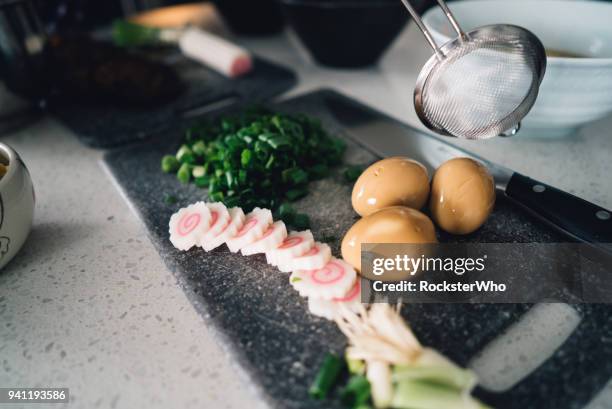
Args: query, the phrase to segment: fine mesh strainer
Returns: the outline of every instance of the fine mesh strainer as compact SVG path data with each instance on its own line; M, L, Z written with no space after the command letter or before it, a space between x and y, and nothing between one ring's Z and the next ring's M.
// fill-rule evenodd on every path
M546 67L546 57L543 45L533 33L521 27L510 25L493 25L481 27L467 33L462 30L444 0L437 1L457 34L457 38L439 47L415 10L407 0L401 0L412 16L435 53L424 66L417 80L414 96L415 108L420 119L428 128L440 134L468 139L486 139L494 136L514 134L520 128L520 122L534 105Z

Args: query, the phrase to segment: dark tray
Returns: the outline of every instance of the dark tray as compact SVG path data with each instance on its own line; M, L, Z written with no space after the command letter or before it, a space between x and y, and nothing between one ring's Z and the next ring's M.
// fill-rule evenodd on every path
M185 91L175 99L149 108L131 108L124 105L106 102L74 103L64 101L57 105L52 105L52 112L75 132L80 140L86 145L97 148L108 148L148 138L157 133L169 128L186 114L194 110L212 111L220 106L233 105L263 101L280 94L294 86L297 80L295 74L290 70L255 56L254 69L249 74L235 79L230 79L200 64L190 60L177 52L170 52L156 57L175 69L185 84Z
M192 186L181 186L172 175L161 174L160 157L177 149L182 134L181 129L176 129L147 144L108 152L104 159L107 167L144 223L153 242L168 267L173 271L195 307L214 330L220 342L239 363L272 406L280 408L336 407L328 401L321 403L309 400L307 390L326 351L342 351L345 340L334 324L309 315L305 300L290 288L288 276L267 265L263 256L243 257L220 248L208 254L200 249L183 252L175 250L168 239L168 219L177 209L205 197L203 191ZM576 308L583 318L576 330L548 361L509 391L498 395L477 389L478 396L498 408L576 409L583 407L604 385L612 374L612 308L599 305L581 305ZM522 316L531 306L514 304L430 304L405 306L403 312L424 344L437 348L463 366L485 345ZM331 177L311 184L311 194L297 203L296 208L310 214L315 237L333 236L338 238L333 245L334 253L339 255L339 240L356 219L350 200L351 186L345 183L338 172ZM348 163L365 163L375 160L376 156L357 144L337 123L327 107L331 102L336 109L343 105L386 120L390 119L333 91L318 91L277 104L275 108L288 112L302 112L320 118L327 128L347 140L349 147L346 157ZM484 242L514 242L518 236L531 242L560 242L566 239L538 223L500 197L490 221L469 239ZM164 204L164 194L173 194L180 199L175 205Z

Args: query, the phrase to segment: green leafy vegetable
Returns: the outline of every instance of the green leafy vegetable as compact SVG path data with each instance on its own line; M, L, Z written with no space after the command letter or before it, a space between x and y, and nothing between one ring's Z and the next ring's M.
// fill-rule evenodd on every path
M343 141L327 133L318 121L303 115L290 115L261 110L250 110L235 116L225 116L213 122L203 123L189 129L186 133L184 142L174 157L166 155L162 160L162 169L166 172L177 172L177 178L183 183L194 182L198 187L208 188L210 200L222 200L226 205L240 206L249 211L256 206L279 210L282 203L295 201L307 195L309 182L327 176L331 167L340 164L346 146ZM309 225L308 216L299 214L286 205L283 210L277 212L283 220L295 227Z

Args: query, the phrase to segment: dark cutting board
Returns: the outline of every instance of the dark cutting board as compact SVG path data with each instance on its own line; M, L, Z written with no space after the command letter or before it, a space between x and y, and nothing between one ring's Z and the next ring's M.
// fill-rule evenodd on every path
M330 401L319 403L308 399L307 390L325 353L330 350L341 351L346 341L333 323L311 316L307 311L306 301L290 288L288 276L267 265L263 256L241 257L221 248L207 254L201 248L179 253L168 240L168 221L172 213L186 205L205 198L204 191L192 186L181 186L174 176L160 173L160 160L163 155L175 151L183 134L179 126L149 143L108 152L105 157L105 164L144 223L154 244L167 265L175 274L193 304L215 331L220 341L248 374L261 393L275 408L336 407ZM582 305L576 308L583 319L572 335L548 361L509 391L497 395L479 389L476 393L497 408L579 409L599 391L612 375L612 317L609 306ZM460 304L430 304L426 305L406 305L403 312L424 344L437 348L463 366L485 345L518 319L529 309L529 305L505 304L468 305ZM339 256L339 240L356 219L350 200L351 186L343 181L339 171L329 178L312 184L311 194L297 203L296 208L311 215L314 237L337 237L333 250ZM520 237L529 242L562 242L565 238L541 225L500 197L493 214L485 226L468 239L483 242L514 242ZM322 90L276 104L275 108L287 112L301 112L320 118L328 129L348 141L347 162L361 164L376 160L375 155L356 144L334 119L326 105L349 104L351 109L362 109L371 114L382 115L335 92ZM178 203L168 206L164 201L164 194L172 194L179 198Z
M90 102L64 100L51 106L53 113L75 132L81 142L94 148L109 148L148 138L168 128L168 124L176 122L185 113L195 109L214 110L216 106L229 104L234 105L263 101L283 93L295 85L296 77L293 71L255 56L253 71L244 76L232 80L204 66L185 57L179 52L162 53L163 58L158 54L155 58L173 67L184 83L185 89L180 95L172 100L147 108L130 107L123 104L106 101Z

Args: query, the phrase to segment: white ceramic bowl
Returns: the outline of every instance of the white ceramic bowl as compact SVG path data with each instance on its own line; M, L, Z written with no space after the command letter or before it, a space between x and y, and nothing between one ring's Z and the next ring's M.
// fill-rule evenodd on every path
M33 217L35 197L32 182L28 171L23 162L16 152L7 145L0 143L0 162L8 165L8 172L0 180L0 269L12 259L24 243L31 229Z
M549 57L546 72L538 98L532 110L522 122L523 127L519 135L534 137L558 137L572 135L580 126L612 114L612 3L607 2L568 0L467 0L451 3L450 7L463 29L467 31L480 26L499 23L519 25L531 31L538 36L548 50L558 50L584 56L586 58ZM456 36L440 9L436 7L429 10L424 17L424 22L440 46Z

